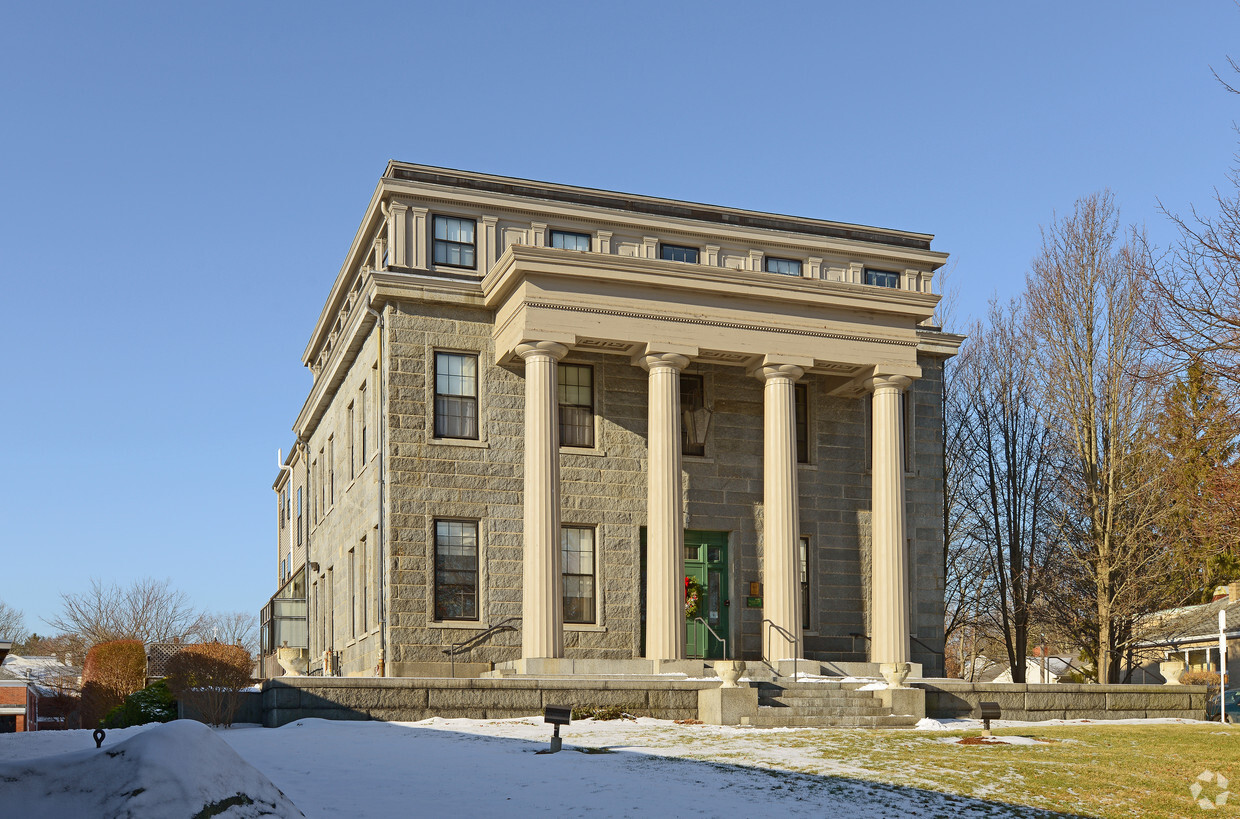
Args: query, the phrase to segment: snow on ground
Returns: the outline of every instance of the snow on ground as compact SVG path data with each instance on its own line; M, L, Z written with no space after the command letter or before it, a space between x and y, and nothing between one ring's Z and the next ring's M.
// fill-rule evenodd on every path
M225 782L255 796L265 792L253 777L269 779L306 817L380 817L410 815L495 815L685 816L760 815L883 817L951 815L956 818L1047 815L1035 810L872 781L878 772L864 770L861 761L830 757L831 743L812 730L683 725L661 720L578 721L562 729L565 750L552 756L535 753L548 747L552 727L535 717L513 720L432 719L414 723L299 721L278 729L243 726L213 731L185 721L109 732L102 751L96 751L88 730L0 735L0 806L38 804L53 787L28 784L26 771L41 771L39 778L71 792L74 783L97 781L108 751L134 747L131 757L160 772L170 768L187 781ZM154 816L194 815L201 803L187 797L184 810L125 813L93 808L17 815ZM152 785L127 774L108 777L114 796ZM981 728L977 720L924 720L921 729L952 730ZM242 818L238 807L220 815ZM1032 725L1003 720L995 726Z
M32 819L70 817L158 817L216 815L237 819L268 816L293 818L303 816L288 798L208 727L193 721L178 721L150 730L135 732L96 751L88 731L34 733L29 736L54 736L87 741L91 748L61 754L0 761L0 803L8 815Z

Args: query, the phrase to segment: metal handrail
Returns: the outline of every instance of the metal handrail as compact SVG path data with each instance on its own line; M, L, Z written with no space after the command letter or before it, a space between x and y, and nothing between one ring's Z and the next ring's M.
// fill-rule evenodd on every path
M800 645L800 639L791 634L788 630L768 619L764 618L762 622L767 627L766 634L768 645L771 628L775 629L791 642L794 644L794 668L793 679L797 678L798 659L801 652ZM764 660L774 668L774 664L771 659L764 657Z
M731 659L728 654L727 645L727 639L720 637L702 617L699 616L694 618L694 622L699 622L718 640L723 644L724 659Z
M521 621L521 617L513 616L499 622L479 634L474 635L466 639L453 644L440 651L451 658L451 674L455 679L455 659L457 655L471 651L485 640L497 633L518 630L514 624Z

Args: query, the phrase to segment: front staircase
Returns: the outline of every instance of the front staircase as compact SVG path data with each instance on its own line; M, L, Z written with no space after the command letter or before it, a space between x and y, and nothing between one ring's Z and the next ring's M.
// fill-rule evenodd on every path
M748 724L760 727L914 728L918 721L916 716L893 715L874 692L857 690L865 684L834 681L793 682L784 677L771 681L757 681L750 683L758 687L758 716L749 718Z

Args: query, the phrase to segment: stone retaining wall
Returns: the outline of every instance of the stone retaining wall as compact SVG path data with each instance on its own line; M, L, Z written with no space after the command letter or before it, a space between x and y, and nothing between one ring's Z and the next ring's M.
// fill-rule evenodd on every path
M542 714L547 705L578 707L621 707L635 715L669 719L697 718L699 688L718 688L718 681L523 679L338 678L286 677L265 681L261 688L263 725L274 728L304 718L350 720L416 721L431 717L500 719Z
M1204 719L1208 692L1206 686L1031 684L971 683L946 679L911 683L926 691L926 716L946 718L975 717L978 703L983 701L998 703L1004 719L1035 721L1058 719L1088 719L1105 720L1166 717Z

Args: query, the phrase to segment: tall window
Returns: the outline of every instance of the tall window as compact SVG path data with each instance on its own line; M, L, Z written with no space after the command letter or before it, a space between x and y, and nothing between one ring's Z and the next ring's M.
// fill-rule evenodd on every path
M279 507L278 511L279 521L279 527L281 530L285 529L285 491L283 490L279 493L277 501Z
M594 529L587 527L564 526L561 539L563 587L563 610L565 623L595 623L595 594Z
M334 567L329 567L326 572L325 588L326 604L325 602L326 632L326 638L325 645L329 648L334 648L335 633L334 626Z
M363 536L357 550L359 564L358 569L359 599L357 609L359 614L361 631L365 633L368 628L368 586L367 563L368 558L367 551L367 538Z
M693 263L697 264L699 256L699 251L697 248L665 244L660 245L660 257L665 260Z
M435 618L439 620L478 620L478 526L477 521L435 520L435 581L434 596Z
M681 373L679 381L681 410L683 415L691 415L704 408L704 376ZM682 454L693 456L701 456L705 454L705 445L696 441L690 424L685 422L682 416L681 432L682 442Z
M899 274L895 272L865 268L865 284L890 288L899 288Z
M359 390L358 405L359 409L361 426L360 433L360 457L361 463L364 467L368 450L368 443L367 439L368 431L368 421L366 384L364 381Z
M434 429L437 438L475 439L479 438L477 395L477 355L446 353L435 353L436 385Z
M349 475L350 481L356 477L356 449L355 420L354 403L349 403L347 410L347 431L349 470Z
M296 494L296 539L297 545L301 545L302 541L303 517L302 513L303 505L303 489L299 487Z
M475 222L469 219L435 216L433 220L434 237L433 244L433 256L435 264L474 269L476 267Z
M797 463L809 463L809 436L808 383L799 382L794 384L795 426Z
M560 445L574 447L591 447L595 445L594 430L593 368L587 365L561 364L557 367Z
M583 251L589 251L591 247L591 238L589 234L578 233L556 230L550 231L551 247L556 248Z
M334 506L335 500L335 469L336 461L334 453L334 435L328 439L327 452L328 490L328 500L329 506Z
M765 269L767 272L791 276L801 276L802 272L802 263L798 260L768 257L765 257Z
M799 540L799 568L800 590L803 629L810 630L810 596L809 573L809 551L810 539L802 536Z
M357 605L358 601L357 584L358 579L356 561L356 554L355 550L351 549L348 554L348 579L350 590L350 637L357 637Z

